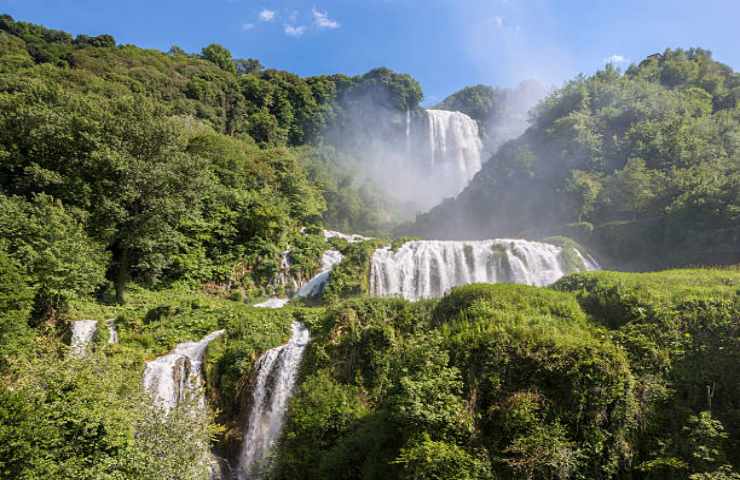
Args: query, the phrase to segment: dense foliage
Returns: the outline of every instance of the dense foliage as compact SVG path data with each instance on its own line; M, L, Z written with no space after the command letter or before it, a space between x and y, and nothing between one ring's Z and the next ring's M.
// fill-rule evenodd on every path
M676 270L649 274L593 273L567 276L550 289L511 285L467 285L438 300L367 299L371 253L387 240L325 240L323 226L377 235L394 223L390 203L370 184L359 182L347 152L328 145L358 118L373 122L387 110L409 115L418 108L422 92L413 78L381 68L353 78L341 75L306 78L265 68L255 59L234 59L226 48L213 43L194 56L174 47L167 53L117 45L109 35L75 37L3 16L0 20L0 477L27 480L195 480L207 478L211 453L234 462L239 450L260 354L286 342L293 322L303 322L312 332L283 434L271 460L275 479L635 479L738 480L740 463L740 270ZM524 231L538 221L542 236L561 233L565 223L569 234L616 259L638 255L635 243L646 244L645 257L668 245L658 258L669 261L681 242L713 236L719 259L735 258L738 213L738 76L700 50L654 56L622 75L612 69L572 82L539 106L533 127L520 139L502 147L464 195L419 220L424 229L464 205L458 235L486 215L475 234ZM166 414L141 387L145 362L218 330L225 332L208 346L204 362L206 409L188 396ZM269 294L283 294L318 271L320 255L331 246L345 255L316 305L262 310L246 305ZM491 132L514 94L474 86L446 100L441 107L466 110ZM98 322L91 344L70 349L70 322L85 319ZM551 236L577 262L572 239ZM541 188L541 198L522 197L525 188ZM109 342L110 325L116 327L118 342Z
M534 112L532 125L523 136L502 146L458 199L448 201L418 219L411 232L422 235L447 237L545 236L562 232L592 246L605 259L622 268L650 268L697 263L733 263L740 260L740 97L740 74L713 59L707 50L670 50L650 57L621 74L612 65L590 77L578 77L547 98Z
M3 44L0 77L0 190L5 239L26 214L33 220L23 227L26 237L37 235L45 214L55 227L40 238L13 238L8 248L11 255L37 277L44 277L38 296L56 310L72 294L89 294L103 283L100 269L115 286L119 302L124 300L125 286L131 279L157 288L180 280L194 285L206 282L256 295L268 289L280 267L280 253L301 240L300 227L325 223L332 227L375 233L392 223L391 205L369 184L358 183L343 154L328 147L290 147L321 140L320 136L357 95L397 102L397 108L418 104L422 95L416 81L383 68L355 78L336 76L303 79L290 73L263 69L259 62L234 60L226 48L211 44L199 55L189 55L174 47L169 54L127 46L117 46L111 37L81 38L4 17L0 20L0 40ZM294 271L301 279L312 275L316 261ZM65 268L64 275L48 271L55 268Z
M686 270L642 275L607 273L577 274L563 279L554 290L512 285L473 285L457 288L439 301L355 300L336 305L311 325L313 340L303 364L303 380L294 399L275 471L276 478L451 478L472 479L589 478L701 479L736 475L739 434L737 374L732 367L740 360L740 277L737 270Z

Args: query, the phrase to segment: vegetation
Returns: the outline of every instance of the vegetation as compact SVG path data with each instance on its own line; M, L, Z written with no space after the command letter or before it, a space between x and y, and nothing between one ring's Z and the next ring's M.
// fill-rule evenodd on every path
M527 127L529 111L536 106L538 102L546 97L548 92L547 88L536 80L526 80L513 89L500 88L484 85L477 85L464 88L448 97L435 107L439 109L463 112L478 122L482 139L487 153L492 154L504 143L521 135Z
M411 303L399 300L359 299L335 305L312 329L313 339L303 365L303 381L293 400L276 470L276 478L489 478L702 478L714 475L736 475L738 432L736 374L731 367L740 358L738 270L680 270L649 274L590 273L568 276L551 289L509 285L471 285L457 288L440 300Z
M740 261L738 234L740 226L740 153L737 140L740 130L740 74L713 59L707 50L668 50L645 59L622 74L611 65L590 77L579 77L548 97L533 112L532 125L523 136L502 146L460 196L417 218L416 224L405 230L427 236L507 237L516 235L545 237L556 234L568 235L594 249L601 259L618 268L650 269L693 264L732 264Z
M422 96L413 78L380 68L354 78L340 75L305 78L265 68L254 59L235 59L222 45L209 45L195 56L175 47L168 53L117 45L111 36L73 36L2 16L0 28L0 477L17 479L171 480L207 478L209 453L234 461L239 451L257 360L264 352L286 342L293 322L302 322L312 330L281 441L274 452L271 475L277 479L633 479L738 480L740 464L740 271L737 267L637 273L594 272L567 276L549 289L506 284L460 286L438 300L368 299L370 256L379 245L397 249L402 240L325 241L323 227L344 228L381 237L395 220L391 205L370 185L358 182L345 153L329 145L358 111L414 111ZM722 249L737 227L737 74L711 60L707 52L692 49L652 57L623 75L612 69L572 82L539 107L533 127L520 139L504 145L465 194L418 221L428 227L443 213L470 206L462 220L481 217L480 197L501 231L525 231L536 221L548 227L540 235L563 233L619 260L639 239L667 262L699 231L715 236L723 259L736 258ZM206 409L189 396L166 414L141 387L146 362L219 329L225 333L209 345L204 362ZM312 276L329 245L345 255L316 306L291 305L274 311L246 305ZM482 118L498 108L486 89L476 87L446 101ZM69 349L71 321L96 320L98 329L83 356ZM582 262L576 242L557 236L567 262ZM541 186L544 197L522 199L517 191ZM108 321L115 323L119 341L109 342ZM667 234L678 230L684 236L666 243Z

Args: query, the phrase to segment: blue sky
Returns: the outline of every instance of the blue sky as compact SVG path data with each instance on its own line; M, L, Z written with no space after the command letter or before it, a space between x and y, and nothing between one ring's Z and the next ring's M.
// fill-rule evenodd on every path
M222 43L237 57L260 59L266 66L288 70L303 75L330 73L358 74L380 65L411 74L423 85L427 103L432 103L468 84L484 83L509 87L527 78L537 78L556 86L579 73L593 73L610 57L622 66L668 47L700 46L713 51L715 58L735 68L740 68L740 0L504 0L89 0L0 0L0 10L20 19L79 34L113 34L118 42L165 50L175 44L193 53L210 43Z

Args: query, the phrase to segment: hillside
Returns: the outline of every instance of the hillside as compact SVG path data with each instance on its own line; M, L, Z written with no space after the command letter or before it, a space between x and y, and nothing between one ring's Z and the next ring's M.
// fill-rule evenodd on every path
M519 138L503 145L490 159L464 192L417 218L414 224L400 231L429 238L468 239L472 238L569 236L591 247L610 267L625 269L646 269L695 264L730 264L740 262L740 74L712 59L710 52L699 49L671 50L651 56L622 73L611 66L589 77L576 78L551 95L534 110L530 128Z
M213 43L194 55L174 46L168 53L117 44L113 36L73 36L3 16L0 20L0 479L27 480L556 480L740 480L740 268L708 264L740 262L740 77L702 50L667 51L621 73L612 68L576 79L540 103L526 132L524 113L544 89L529 81L512 90L477 85L452 95L434 109L421 109L422 87L412 77L380 67L360 76L305 77L265 68L255 59L234 59L226 48ZM454 181L474 179L462 193L397 231L466 241L438 241L390 234L427 188L435 199ZM602 270L599 264L627 269L698 263L699 267L637 273ZM403 188L408 204L371 174L368 161ZM479 172L483 152L497 151ZM473 240L498 235L527 237Z

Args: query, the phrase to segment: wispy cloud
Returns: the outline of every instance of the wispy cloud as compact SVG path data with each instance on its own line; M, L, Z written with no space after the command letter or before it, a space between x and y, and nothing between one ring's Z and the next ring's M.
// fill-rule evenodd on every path
M500 16L496 16L494 17L493 18L493 22L496 27L499 28L499 29L504 27L504 18Z
M244 31L248 31L253 29L256 26L252 23L244 23L242 26L242 30Z
M340 27L340 23L332 19L328 16L328 12L323 12L314 7L312 10L313 19L314 23L318 28L323 29L336 29Z
M620 65L621 64L629 63L629 61L625 56L618 54L613 54L608 57L607 57L602 61L606 64Z
M305 32L307 28L306 26L296 26L285 24L284 27L284 33L289 36L294 37L301 37Z
M271 10L267 9L263 9L258 15L259 20L263 22L269 22L273 21L276 17L277 14L276 11Z

